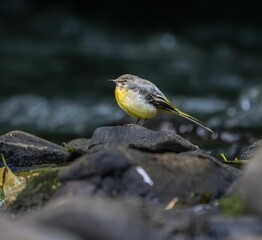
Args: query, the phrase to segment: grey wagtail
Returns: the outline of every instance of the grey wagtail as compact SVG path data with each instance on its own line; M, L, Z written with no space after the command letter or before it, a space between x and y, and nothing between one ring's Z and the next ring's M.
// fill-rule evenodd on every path
M187 119L201 126L207 130L213 133L215 133L203 123L197 119L183 112L173 105L165 96L152 82L130 74L125 74L113 80L108 80L116 83L115 92L115 97L118 104L127 114L133 117L137 118L136 124L142 125L148 119L154 118L156 114L160 112L169 112ZM142 120L142 122L139 121Z

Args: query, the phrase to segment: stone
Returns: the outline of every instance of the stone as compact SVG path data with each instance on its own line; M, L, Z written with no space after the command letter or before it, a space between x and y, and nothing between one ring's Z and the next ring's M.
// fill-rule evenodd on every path
M82 198L68 198L63 202L59 202L59 204L49 205L41 211L34 212L24 217L21 221L22 221L29 225L35 225L47 228L51 230L57 230L78 236L81 239L114 240L141 240L148 239L152 240L163 239L163 235L153 228L148 220L144 215L144 211L142 207L134 202L113 200L105 197L88 197Z
M70 161L70 155L65 148L38 137L25 132L17 131L13 131L0 136L0 151L4 156L9 167L29 167L34 165L51 164L63 164Z
M261 184L262 168L262 147L260 147L250 160L250 164L249 162L244 170L244 171L242 183L243 185L243 192L247 200L247 206L250 211L251 212L260 216L262 216L262 188Z
M90 139L84 138L80 138L78 139L74 139L67 143L66 146L70 151L72 151L71 157L74 158L78 157L88 152L89 145Z
M227 218L217 215L219 216L214 216L209 219L208 220L209 236L213 239L231 239L229 240L238 239L256 239L253 237L261 237L258 239L261 239L262 235L262 220L253 216L244 216L236 218ZM245 237L243 238L240 237Z
M47 240L45 239L52 240L81 240L81 238L77 237L77 236L64 231L64 232L57 230L55 230L44 228L40 226L36 226L35 224L31 224L31 225L16 221L7 217L0 216L0 224L1 240L20 240L24 239L29 240Z
M35 210L43 207L49 200L54 193L63 185L60 184L62 183L57 180L57 171L51 171L47 172L42 172L39 176L35 177L29 181L28 182L24 190L18 196L16 200L11 204L7 206L7 211L17 215L22 214L31 210Z
M186 151L190 151L198 149L198 147L192 144L180 136L173 132L169 131L153 131L141 126L135 125L129 125L125 126L103 127L96 129L92 136L90 140L89 147L89 152L94 152L110 148L112 146L122 146L141 150L147 152L161 153L166 152L173 152L177 153Z
M248 147L240 156L240 160L248 160L252 158L254 154L258 151L259 147L262 147L262 139L257 141L256 141L252 144L249 146Z
M166 204L175 197L177 197L191 206L195 204L205 195L210 196L210 201L221 196L232 182L240 175L239 170L227 165L221 163L209 155L204 154L197 151L177 154L173 153L156 154L146 153L133 149L118 147L112 147L109 149L91 154L87 154L78 159L70 165L60 170L58 176L61 181L84 180L95 185L105 193L110 196L121 196L125 195L138 196L154 201Z

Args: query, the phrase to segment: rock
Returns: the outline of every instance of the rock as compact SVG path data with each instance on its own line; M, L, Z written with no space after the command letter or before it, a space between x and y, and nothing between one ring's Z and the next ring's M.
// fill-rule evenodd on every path
M249 210L254 213L259 215L262 216L262 188L261 184L262 168L262 147L260 147L258 151L254 154L250 161L250 162L246 167L244 171L243 180L242 182L243 186L243 192L246 197Z
M243 196L243 190L244 192L243 186L243 182L244 180L242 176L241 176L233 182L229 187L226 192L226 196Z
M142 151L159 153L166 152L174 152L178 153L181 152L195 150L199 148L192 144L180 136L170 131L153 131L138 125L129 125L127 126L105 127L97 128L94 133L90 140L89 147L89 152L94 152L106 149L112 146L118 146L120 145L126 147L142 150Z
M257 239L253 237L259 237L260 240L262 236L262 223L261 219L259 219L253 216L244 217L232 218L227 218L220 216L214 216L208 220L209 236L213 239L231 239L229 240L237 239L241 239L245 240L250 239ZM247 237L252 237L250 238Z
M259 140L255 142L251 145L241 154L240 159L241 160L247 160L252 158L255 153L256 153L260 146L261 148L262 146L262 139L260 140Z
M24 132L18 131L13 131L0 136L0 151L5 157L7 163L9 167L28 167L33 165L50 164L61 164L70 161L70 154L62 147L33 135Z
M115 172L120 174L123 171L131 166L131 162L122 151L117 149L116 147L111 150L98 152L91 155L87 154L81 157L76 161L68 167L61 169L59 175L62 180L67 180L82 179L95 176L99 177L99 176L103 177L110 174Z
M78 138L80 139L76 139L72 140L66 144L66 147L71 151L72 151L71 157L74 158L78 157L88 152L89 145L90 139L82 138Z
M172 153L159 154L145 153L137 150L126 148L118 148L112 147L109 149L91 154L84 155L69 166L60 170L58 176L62 181L81 180L85 180L95 185L105 193L110 196L120 196L124 195L139 196L148 199L166 204L176 196L190 205L195 204L200 200L203 195L209 195L211 200L220 197L228 187L239 175L239 170L227 165L222 164L217 160L208 155L197 152L191 152L178 154Z
M21 220L29 225L35 224L38 226L49 228L51 230L57 230L78 236L82 239L113 240L138 240L151 239L149 240L163 239L163 235L153 229L148 220L144 215L145 208L133 202L114 200L108 198L94 197L89 197L82 198L69 198L65 201L55 205L49 206L42 210L31 214L25 217Z
M76 197L83 197L85 198L93 195L96 194L96 196L106 196L100 191L99 191L98 187L86 181L80 181L74 180L76 181L71 181L67 182L57 191L53 194L47 204L47 206L51 205L59 205L64 202L69 201L67 200Z
M69 233L56 230L47 229L40 226L35 226L37 225L33 224L30 225L15 221L6 217L0 216L0 224L1 240L19 240L23 239L30 240L47 240L45 239L52 240L81 240L80 238L75 235Z
M10 212L16 214L21 214L30 210L33 210L38 209L42 207L47 203L52 195L63 185L60 184L62 183L57 180L57 171L50 171L52 172L41 173L39 176L35 177L28 182L25 188L21 194L17 197L16 201L7 207L8 212Z

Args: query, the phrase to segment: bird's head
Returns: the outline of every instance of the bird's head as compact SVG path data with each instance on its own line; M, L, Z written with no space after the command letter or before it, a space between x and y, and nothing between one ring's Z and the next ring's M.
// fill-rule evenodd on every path
M116 79L111 79L108 81L115 82L118 86L122 87L120 86L124 86L129 83L133 81L139 77L129 74L125 74L123 75L122 75Z

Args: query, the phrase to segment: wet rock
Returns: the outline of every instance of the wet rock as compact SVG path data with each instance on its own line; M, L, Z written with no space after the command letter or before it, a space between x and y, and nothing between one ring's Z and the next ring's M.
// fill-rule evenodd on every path
M147 219L144 215L144 209L138 204L125 201L119 201L106 198L96 197L87 197L85 198L70 198L63 202L49 207L25 217L22 221L30 225L34 224L55 230L64 231L79 237L82 239L120 240L127 239L125 240L163 239L163 235L155 230L153 228Z
M97 128L94 133L90 141L89 148L89 152L94 152L106 149L112 146L119 146L119 145L131 148L142 150L142 151L159 153L166 152L176 152L176 153L198 149L198 147L192 144L180 136L170 131L153 131L138 125L126 125L128 126L105 127Z
M84 155L69 166L60 170L58 176L62 181L81 180L85 180L95 185L105 193L110 196L133 195L141 197L166 204L176 196L190 205L195 204L200 200L203 195L209 195L211 200L220 197L228 187L239 175L239 170L221 163L217 160L206 154L197 152L191 152L178 154L172 153L159 154L145 153L137 150L126 148L120 148L111 147L110 149L91 154Z
M9 167L28 167L33 165L50 164L61 164L70 161L70 154L62 147L33 135L29 134L25 132L17 131L13 131L0 136L0 151L5 157L7 163Z
M241 154L240 159L243 160L247 160L252 158L254 154L258 151L259 147L262 147L262 139L260 140L259 140L255 142L251 145Z
M262 167L262 148L261 146L254 156L251 159L244 172L243 179L242 184L243 182L243 193L245 194L247 201L249 210L254 213L259 215L262 216L262 189L261 185Z

